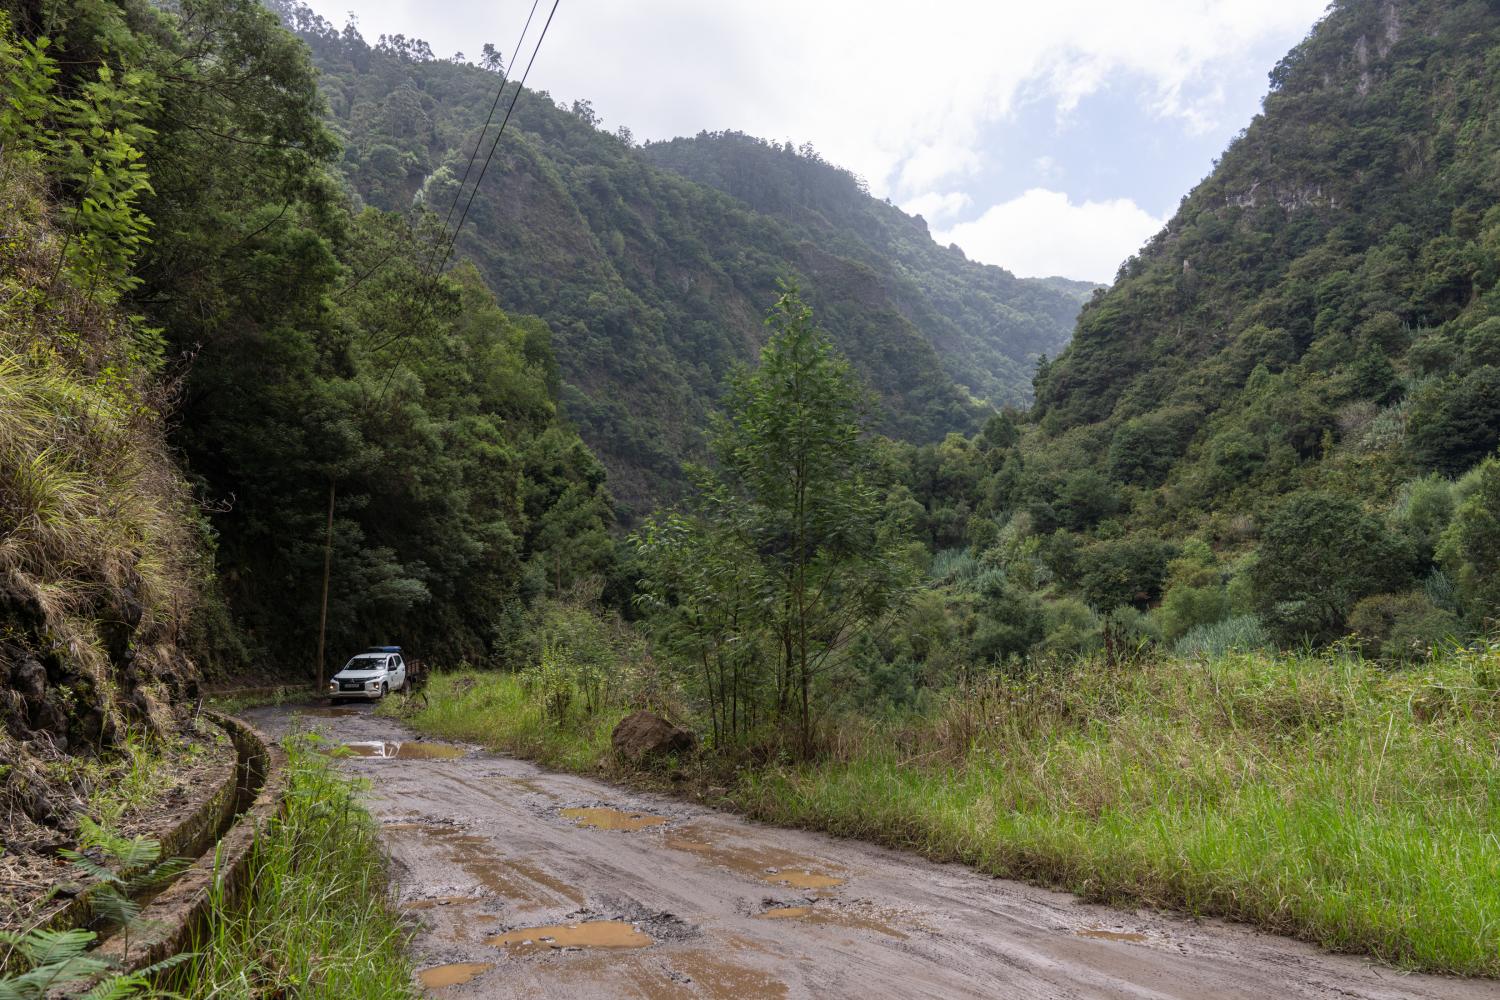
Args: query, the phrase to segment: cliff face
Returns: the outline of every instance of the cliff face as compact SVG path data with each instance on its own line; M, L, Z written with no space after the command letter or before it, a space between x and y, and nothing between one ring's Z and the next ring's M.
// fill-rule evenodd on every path
M149 374L151 333L95 299L92 288L60 261L64 240L48 221L50 207L22 164L7 158L0 165L0 434L0 788L0 837L10 850L51 841L57 831L72 828L79 799L64 761L70 756L99 754L120 745L132 730L166 731L178 726L197 695L198 670L177 645L200 582L196 522L187 489L165 444L159 407L163 392Z
M1151 474L1129 472L1140 463L1115 462L1126 482L1150 488L1165 486L1163 512L1252 507L1259 497L1311 484L1379 491L1421 471L1459 474L1500 444L1500 426L1450 449L1437 444L1464 399L1489 397L1497 354L1485 346L1500 310L1500 169L1500 7L1476 0L1339 0L1308 38L1275 67L1264 108L1140 256L1126 261L1114 286L1083 309L1071 347L1040 380L1037 413L1045 433L1039 457L1067 442L1094 456L1120 455L1151 439Z

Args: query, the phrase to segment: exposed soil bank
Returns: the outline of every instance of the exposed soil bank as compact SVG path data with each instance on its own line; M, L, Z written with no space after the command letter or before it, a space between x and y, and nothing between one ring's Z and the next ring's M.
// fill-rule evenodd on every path
M1500 984L1400 974L1363 960L1321 953L1311 946L1225 924L1111 910L1066 895L986 877L960 866L934 864L867 844L763 826L706 809L476 751L454 759L350 758L342 766L373 781L370 807L383 826L401 904L420 927L413 944L434 997L796 997L1219 998L1497 998ZM291 706L247 713L266 732L310 725L340 743L415 742L401 724L366 714L299 718ZM665 822L592 825L580 817L612 818L600 808Z

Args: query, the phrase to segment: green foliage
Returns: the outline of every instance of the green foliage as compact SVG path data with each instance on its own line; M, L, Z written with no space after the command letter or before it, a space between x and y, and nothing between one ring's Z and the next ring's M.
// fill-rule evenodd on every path
M1140 536L1104 541L1088 546L1080 555L1081 570L1079 589L1091 604L1103 612L1123 606L1143 607L1156 601L1160 594L1174 548L1171 544L1155 538Z
M40 1000L57 995L80 996L87 1000L108 1000L137 996L170 997L175 995L153 988L159 977L188 959L178 955L134 972L119 972L111 962L88 953L98 934L83 927L63 930L33 928L24 932L0 931L0 944L7 948L0 967L20 966L24 970L12 975L0 975L0 1000ZM81 826L79 850L61 850L77 882L70 887L75 892L86 890L93 917L128 936L139 921L140 896L176 877L188 864L184 859L160 860L161 844L147 837L121 837L84 816Z
M802 753L810 752L819 709L831 686L846 672L865 632L888 615L905 585L906 567L899 554L905 525L890 518L870 477L872 453L861 426L862 391L794 288L787 288L766 321L773 331L756 369L735 375L726 393L727 413L715 421L713 445L718 466L701 474L700 498L692 517L664 517L639 537L649 568L644 603L659 615L659 629L680 655L704 665L706 694L713 709L715 741L742 735L757 716L794 722ZM760 693L775 694L771 704L757 704Z
M1487 627L1500 615L1500 459L1490 458L1478 468L1474 488L1459 505L1441 541L1437 557L1456 582L1465 614L1473 625Z
M1264 108L1141 254L1123 263L1114 285L1085 304L1068 350L1038 371L1034 427L1021 435L1005 486L990 496L1001 510L1019 505L1018 486L1040 531L1209 538L1224 556L1253 549L1255 516L1294 491L1309 489L1370 503L1369 515L1388 515L1415 549L1373 585L1325 602L1311 593L1354 586L1353 578L1322 562L1303 567L1314 579L1262 578L1261 609L1282 636L1333 637L1359 597L1416 588L1428 572L1445 517L1441 486L1422 485L1412 503L1398 488L1426 471L1455 479L1500 447L1500 212L1496 213L1493 162L1499 150L1500 12L1484 5L1418 0L1390 9L1365 0L1340 0L1276 71ZM1157 617L1178 635L1224 610L1213 592L1183 586ZM1100 514L1098 482L1085 472L1125 484L1117 510ZM1085 488L1075 505L1058 497L1069 480ZM1083 568L1057 576L1071 588Z
M1175 644L1175 655L1185 658L1204 657L1218 657L1233 653L1246 653L1273 648L1273 638L1257 616L1250 614L1239 614L1212 623L1196 625Z
M725 132L637 146L604 129L591 107L561 108L543 92L526 92L519 100L458 244L506 308L540 315L553 330L567 413L608 468L627 523L686 493L692 485L682 466L706 458L705 428L730 370L753 359L766 340L757 319L776 295L777 278L795 274L831 339L873 391L872 427L909 441L930 442L979 428L987 404L1022 403L1028 398L1032 357L1061 348L1088 285L1018 278L934 243L923 222L870 195L856 178L804 149ZM424 206L443 213L452 202L494 90L494 75L480 66L417 56L410 43L367 44L352 24L341 30L299 5L280 1L275 7L313 50L332 125L349 138L339 169L365 204L397 213Z
M111 293L128 290L141 282L130 269L146 242L150 221L139 206L153 192L141 151L156 134L143 121L156 110L154 77L138 71L124 72L118 82L109 64L98 65L94 78L72 81L72 93L59 93L55 85L60 71L56 60L48 51L53 41L44 35L33 39L13 37L8 17L0 11L0 69L8 79L6 105L0 113L0 142L12 155L30 156L58 186L61 194L75 205L66 218L69 236L64 256L93 285L100 284Z
M1410 424L1409 443L1416 461L1422 466L1450 476L1462 473L1500 446L1500 368L1487 365L1465 373L1430 383L1416 396Z
M575 715L588 721L617 700L618 691L631 663L642 658L633 634L613 615L601 615L596 606L598 594L576 589L566 600L550 600L540 606L533 625L538 649L535 663L519 675L527 694L539 700L556 724L566 724Z
M192 959L173 971L172 982L193 996L243 1000L290 995L311 1000L374 1000L386 998L413 1000L418 996L407 946L409 933L390 906L387 865L377 826L361 802L363 787L339 774L316 742L304 736L288 742L288 789L285 805L255 840L244 894L232 895L224 881L216 880L211 890L211 913L206 932L193 942Z
M1167 584L1160 606L1156 612L1164 638L1169 642L1175 642L1194 629L1221 621L1230 614L1231 603L1213 554L1206 544L1196 539L1186 544L1181 554L1167 565Z
M1275 508L1262 529L1260 549L1251 577L1260 607L1273 618L1284 639L1308 638L1315 641L1333 639L1344 624L1345 617L1361 597L1386 591L1409 577L1413 556L1404 539L1392 534L1351 499L1323 492L1303 490L1289 495Z
M1426 658L1445 643L1452 643L1460 633L1460 623L1454 615L1435 606L1424 593L1416 592L1407 594L1383 594L1370 596L1357 603L1349 614L1348 627L1367 657L1399 662Z

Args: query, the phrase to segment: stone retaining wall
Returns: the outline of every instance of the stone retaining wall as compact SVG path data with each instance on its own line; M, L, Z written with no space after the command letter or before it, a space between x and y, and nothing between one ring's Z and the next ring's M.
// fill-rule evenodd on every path
M193 865L143 907L130 935L116 934L97 947L95 955L117 962L122 969L134 971L191 948L196 934L205 926L211 912L214 889L221 888L231 903L247 887L250 855L256 839L282 808L286 780L285 751L239 720L214 713L208 714L228 732L240 756L237 805L241 811L233 826L205 850Z
M214 775L210 782L208 795L192 807L184 818L174 826L158 835L162 858L194 857L211 848L240 806L240 790L244 774L245 755L233 732L218 718L210 714L210 718L228 733L235 748L236 763L225 762L223 769ZM90 892L86 890L71 898L56 903L48 913L37 921L40 926L60 930L81 926L92 920Z

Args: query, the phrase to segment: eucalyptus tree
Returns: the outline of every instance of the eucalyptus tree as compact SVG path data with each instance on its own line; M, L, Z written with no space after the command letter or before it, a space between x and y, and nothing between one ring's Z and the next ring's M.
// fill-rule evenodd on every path
M725 396L725 412L713 419L711 440L714 467L699 472L700 495L691 513L658 520L639 536L653 570L644 584L645 601L666 617L666 634L680 652L690 652L703 663L718 727L726 725L730 734L744 731L737 721L742 698L764 690L772 715L795 726L800 751L810 753L821 702L839 675L855 666L862 640L886 623L907 586L909 565L901 553L907 525L891 514L872 478L873 456L865 426L866 395L795 289L787 285L766 320L772 332L756 368L731 375Z

